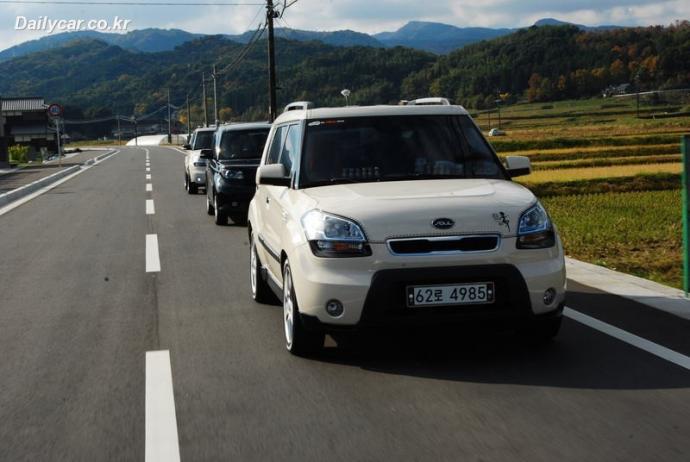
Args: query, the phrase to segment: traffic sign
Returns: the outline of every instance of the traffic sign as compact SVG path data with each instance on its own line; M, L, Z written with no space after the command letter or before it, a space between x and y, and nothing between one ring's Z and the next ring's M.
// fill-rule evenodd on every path
M62 116L64 110L62 106L54 103L54 104L49 105L47 111L49 116L57 118L58 117Z

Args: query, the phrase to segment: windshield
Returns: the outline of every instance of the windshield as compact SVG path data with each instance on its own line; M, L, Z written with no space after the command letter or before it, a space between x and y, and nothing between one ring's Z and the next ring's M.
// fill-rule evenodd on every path
M311 121L307 127L300 181L302 188L339 183L389 181L419 179L478 178L505 179L498 160L476 127L468 116L445 115L435 116L412 116L366 117Z
M200 131L195 134L194 140L194 144L193 149L195 150L208 149L212 149L213 145L213 137L214 131Z
M218 160L253 159L260 159L262 154L267 137L270 130L269 128L262 128L253 130L230 130L223 133L220 145L220 151L218 155Z

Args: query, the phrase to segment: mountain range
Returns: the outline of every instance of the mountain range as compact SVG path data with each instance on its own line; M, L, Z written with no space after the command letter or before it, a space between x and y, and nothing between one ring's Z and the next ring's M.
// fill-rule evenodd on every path
M432 22L413 21L393 32L384 32L371 35L350 30L332 31L328 32L281 28L276 28L276 36L290 40L303 41L319 41L325 44L342 47L359 46L382 48L402 46L439 54L446 54L470 44L507 35L517 29L501 28L462 27ZM208 35L187 32L179 29L162 29L150 28L131 31L125 34L105 33L90 31L67 32L47 36L11 47L0 52L0 62L26 55L34 52L50 50L76 39L97 39L111 45L115 45L127 50L137 52L153 52L170 51L183 44ZM223 37L240 43L248 43L255 31L248 31L242 34L232 35L223 35ZM551 18L545 18L536 22L534 26L555 25L566 25L567 23ZM582 30L609 30L618 26L605 26L593 27L577 25Z

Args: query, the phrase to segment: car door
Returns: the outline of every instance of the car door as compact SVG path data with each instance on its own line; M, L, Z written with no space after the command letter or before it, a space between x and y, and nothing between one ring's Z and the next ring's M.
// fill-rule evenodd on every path
M267 185L259 185L255 194L255 201L259 222L258 226L255 228L259 230L257 234L262 262L279 281L281 272L279 259L280 251L277 245L278 239L276 235L276 231L272 225L273 221L270 216L277 210L272 205L272 199L275 195L276 191L279 187ZM264 165L270 165L278 163L283 147L288 129L287 124L276 128L270 142L269 150Z
M207 159L206 164L206 193L209 201L213 203L215 175L219 174L219 170L222 166L218 163L218 157L220 149L220 140L222 137L222 131L216 131L213 136L213 155L211 159Z
M289 238L286 234L286 222L288 218L288 213L286 209L286 197L289 191L289 187L275 186L270 186L266 189L269 201L268 205L270 212L267 217L266 225L270 231L268 235L270 240L269 244L280 254L283 248L283 239ZM284 165L286 171L291 178L293 178L297 163L298 155L301 148L302 132L300 124L293 123L285 126L285 132L284 139L277 163ZM282 280L282 269L279 261L275 261L276 267L271 269L278 278Z

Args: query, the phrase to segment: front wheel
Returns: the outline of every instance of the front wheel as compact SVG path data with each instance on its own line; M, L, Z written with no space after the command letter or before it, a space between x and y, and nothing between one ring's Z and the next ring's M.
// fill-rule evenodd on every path
M222 226L227 225L228 218L226 214L221 210L218 204L217 195L214 195L213 207L214 213L214 221L216 225Z
M325 336L323 333L307 331L304 326L300 318L298 305L294 289L292 275L289 263L286 261L283 268L283 315L286 346L289 352L297 356L309 356L319 351L323 347Z

